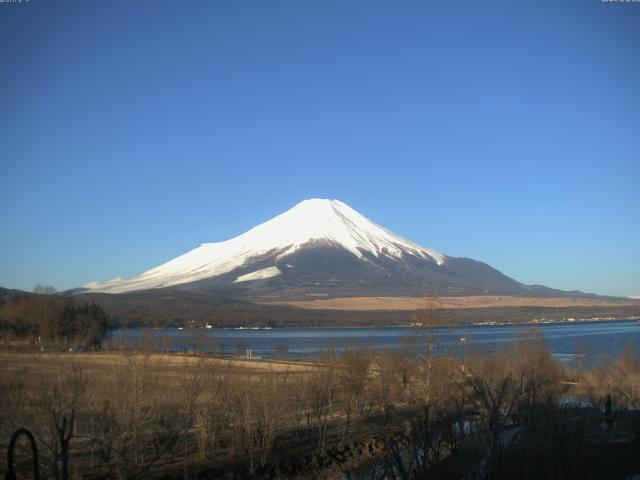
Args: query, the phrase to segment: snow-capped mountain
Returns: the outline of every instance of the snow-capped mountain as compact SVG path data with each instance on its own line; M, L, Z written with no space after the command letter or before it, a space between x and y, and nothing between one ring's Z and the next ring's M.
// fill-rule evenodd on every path
M168 262L130 279L117 278L105 283L90 283L83 288L91 292L120 293L169 287L220 293L243 297L286 297L374 295L422 295L426 293L451 294L531 294L531 288L521 284L483 263L472 260L450 257L412 242L371 221L339 200L310 199L230 240L214 243L206 243Z

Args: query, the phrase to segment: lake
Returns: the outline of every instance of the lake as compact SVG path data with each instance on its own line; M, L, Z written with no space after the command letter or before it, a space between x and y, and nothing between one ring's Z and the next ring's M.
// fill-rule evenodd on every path
M144 328L111 330L105 340L105 347L126 346L159 350L220 352L228 354L251 354L253 358L270 358L280 356L295 358L314 357L327 350L366 349L394 348L404 345L419 344L424 335L422 330L411 327L371 327L367 328L285 328L263 329L158 329ZM640 322L633 320L542 324L535 327L544 337L554 355L565 361L573 361L579 358L586 358L589 362L607 355L619 355L629 342L640 349ZM495 352L517 338L521 338L533 326L501 325L473 325L469 326L441 327L433 329L438 352L459 356L479 352Z

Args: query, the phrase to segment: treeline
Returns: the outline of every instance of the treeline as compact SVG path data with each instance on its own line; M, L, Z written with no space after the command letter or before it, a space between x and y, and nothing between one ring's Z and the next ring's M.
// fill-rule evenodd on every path
M97 349L101 347L101 343L109 325L108 318L103 308L94 302L78 302L75 298L55 295L53 291L37 289L38 293L26 293L22 292L4 296L0 301L0 341L6 345L21 345L27 347L37 347Z
M20 425L33 429L40 442L42 469L52 478L61 478L62 454L57 439L60 418L75 419L76 428L69 444L71 475L88 478L315 478L426 479L624 479L640 472L640 417L640 357L632 349L592 370L569 368L556 360L535 333L494 355L466 357L463 361L431 355L437 339L427 332L400 350L327 352L309 365L271 364L271 369L195 356L136 354L116 356L112 353L92 365L88 354L72 364L73 356L47 357L48 368L25 375L21 369L33 368L34 357L23 365L14 358L11 373L0 376L0 387L7 407L0 412L0 433L4 438Z
M78 302L96 303L109 315L109 328L130 327L198 327L209 324L215 327L323 327L374 326L408 325L415 322L416 313L411 311L361 311L311 310L282 305L259 304L210 294L172 288L167 288L121 294L87 293L65 298L74 298ZM561 321L568 318L621 318L640 317L640 305L623 305L619 306L573 307L513 307L441 309L440 319L441 325L462 325L483 322L512 323L528 323L535 319L543 319L551 321ZM0 288L0 304L13 298L31 294L15 291L11 292Z

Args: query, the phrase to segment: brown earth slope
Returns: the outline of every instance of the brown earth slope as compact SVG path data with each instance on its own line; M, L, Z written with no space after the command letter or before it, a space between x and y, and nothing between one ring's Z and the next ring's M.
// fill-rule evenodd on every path
M556 308L573 307L602 307L625 306L640 306L639 300L598 297L592 298L566 297L548 297L490 296L456 296L454 297L438 297L438 301L442 308L447 309L481 308L520 307L552 307ZM273 302L263 303L273 305L288 305L306 309L326 310L370 311L391 310L416 310L425 307L425 303L430 301L428 297L415 298L395 297L352 297L348 298L317 299L301 301Z

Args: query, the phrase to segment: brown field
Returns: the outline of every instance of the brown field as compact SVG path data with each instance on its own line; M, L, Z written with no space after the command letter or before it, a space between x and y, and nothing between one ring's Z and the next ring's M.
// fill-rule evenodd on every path
M465 296L461 297L438 297L441 307L447 309L482 308L513 307L591 307L640 306L640 301L628 299L581 298L565 297L552 298L501 296ZM302 301L270 302L268 304L289 305L307 309L320 310L345 310L349 311L388 310L416 310L424 307L429 297L414 298L392 297L351 297L347 298L319 299Z
M176 354L105 351L89 353L0 352L0 471L5 472L9 437L20 427L27 427L36 437L41 478L181 480L258 478L312 480L338 480L346 478L386 478L379 474L396 469L417 473L401 477L410 480L425 478L467 478L470 471L477 478L553 478L558 465L577 474L566 478L596 480L618 470L625 479L640 471L638 430L640 422L636 409L640 390L640 358L631 347L620 358L592 371L568 368L554 358L534 331L526 340L515 342L496 355L468 357L468 361L430 355L436 339L430 336L396 350L330 355L304 363ZM17 448L17 478L30 478L31 458L26 449ZM588 399L589 406L578 409L556 408L564 395ZM484 465L505 470L503 476L482 476ZM496 446L520 431L520 440L504 449ZM432 455L398 455L403 452L424 452L431 448ZM611 412L601 408L606 397L615 407ZM474 430L457 429L461 423L473 422Z
M309 363L279 360L266 360L260 359L254 360L191 355L187 354L163 354L108 352L74 353L11 353L0 354L1 367L0 372L7 372L11 370L37 371L41 373L63 367L81 367L86 371L103 373L105 369L126 363L138 363L143 362L150 367L162 371L163 375L177 374L190 367L206 368L215 370L224 369L232 369L235 374L247 374L267 372L287 373L285 372L297 373L309 371L313 366Z

